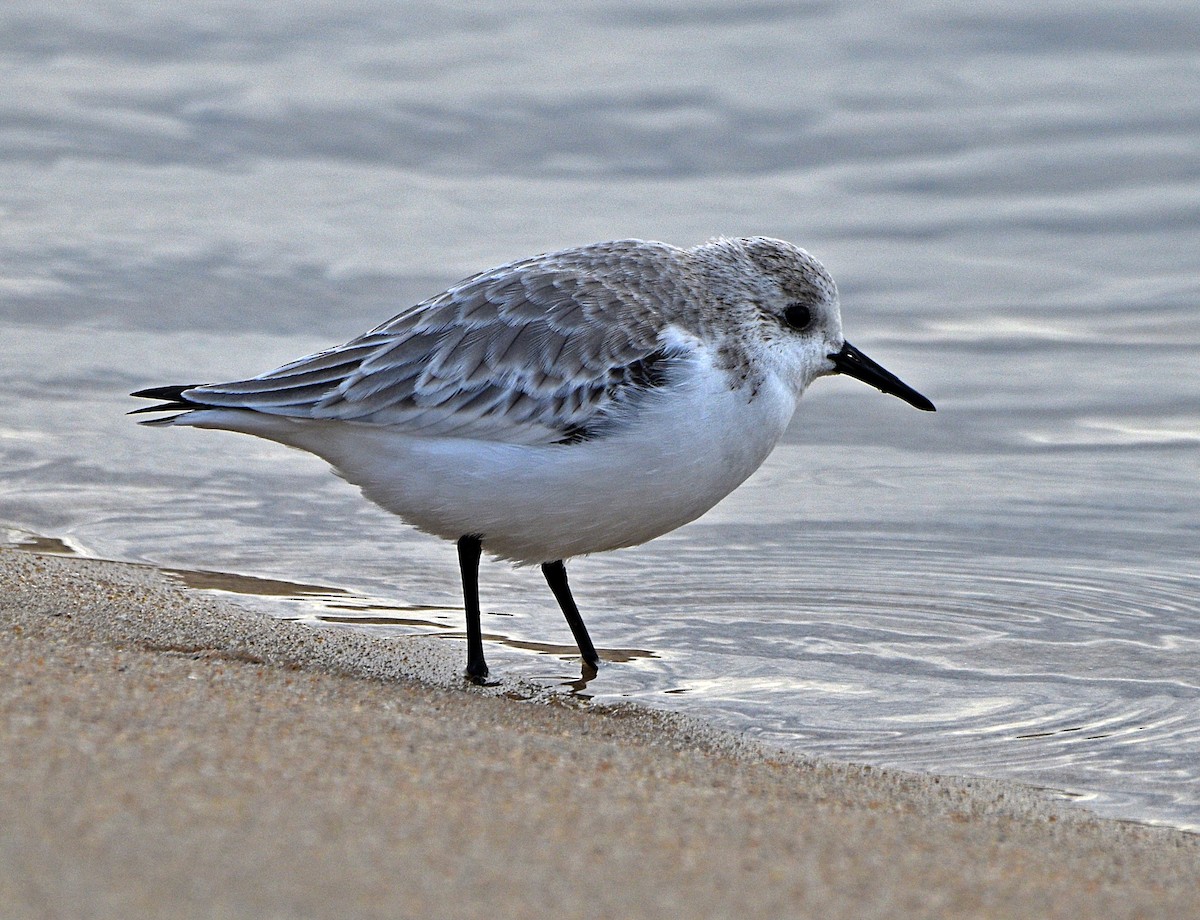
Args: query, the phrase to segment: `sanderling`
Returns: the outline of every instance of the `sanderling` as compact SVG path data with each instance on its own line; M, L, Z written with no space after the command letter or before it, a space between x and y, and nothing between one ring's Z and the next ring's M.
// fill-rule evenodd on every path
M606 242L535 256L475 274L357 338L245 381L154 387L131 395L167 401L136 412L176 412L147 424L180 425L244 432L312 452L379 505L424 531L457 542L467 626L467 676L478 681L487 675L480 625L478 570L481 551L521 564L539 564L574 635L588 674L600 660L569 590L564 559L646 542L701 516L751 475L777 445L806 386L820 376L844 373L930 412L934 404L843 340L836 284L816 258L787 242L766 238L716 239L691 249L638 240Z

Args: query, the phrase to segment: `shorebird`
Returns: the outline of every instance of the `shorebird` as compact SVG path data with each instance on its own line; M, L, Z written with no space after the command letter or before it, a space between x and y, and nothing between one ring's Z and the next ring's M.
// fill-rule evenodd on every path
M473 275L355 339L249 379L234 382L153 387L131 395L164 401L135 411L172 413L145 423L220 429L255 435L316 454L372 501L424 531L456 542L464 595L468 678L481 682L487 675L480 623L478 574L481 552L520 564L538 564L574 635L586 673L594 674L600 660L568 586L565 559L640 544L697 519L744 481L764 462L787 428L802 393L818 377L844 373L929 412L931 402L844 340L836 285L818 260L789 242L760 238L719 238L689 249L639 239L605 242L528 257Z

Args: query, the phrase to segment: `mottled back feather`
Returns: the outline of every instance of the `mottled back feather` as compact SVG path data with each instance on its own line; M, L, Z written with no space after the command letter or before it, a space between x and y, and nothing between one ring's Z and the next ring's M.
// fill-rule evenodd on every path
M301 359L250 380L190 387L173 393L173 408L229 407L303 419L330 419L389 426L415 434L475 437L529 444L572 443L597 437L619 425L631 406L668 380L672 364L684 357L680 346L666 345L660 335L688 297L696 297L695 280L679 271L680 250L663 244L620 241L529 258L475 275L347 343Z

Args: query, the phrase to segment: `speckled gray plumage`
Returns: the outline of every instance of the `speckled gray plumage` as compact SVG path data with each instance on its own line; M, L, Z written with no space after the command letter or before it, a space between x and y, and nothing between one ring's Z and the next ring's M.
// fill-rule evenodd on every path
M295 418L328 419L394 426L417 435L468 436L530 444L567 442L600 429L627 410L656 382L666 382L679 348L663 338L667 328L713 341L732 385L754 388L756 381L743 339L748 317L774 329L776 318L754 316L768 295L782 290L795 297L835 297L833 283L818 262L789 244L757 237L746 240L718 239L688 250L661 243L636 240L613 241L538 255L476 274L351 341L249 380L197 387L184 391L188 400L206 406L240 408Z

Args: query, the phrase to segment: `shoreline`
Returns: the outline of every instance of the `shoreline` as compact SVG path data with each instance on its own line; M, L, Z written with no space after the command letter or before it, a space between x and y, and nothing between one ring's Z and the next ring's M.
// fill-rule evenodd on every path
M149 567L0 548L0 900L14 916L233 917L374 916L473 917L583 912L628 916L1081 916L1200 915L1200 837L1174 829L1105 819L1017 784L815 761L777 752L686 717L633 707L575 706L513 679L482 689L465 686L458 649L428 638L388 639L270 619L176 584Z

